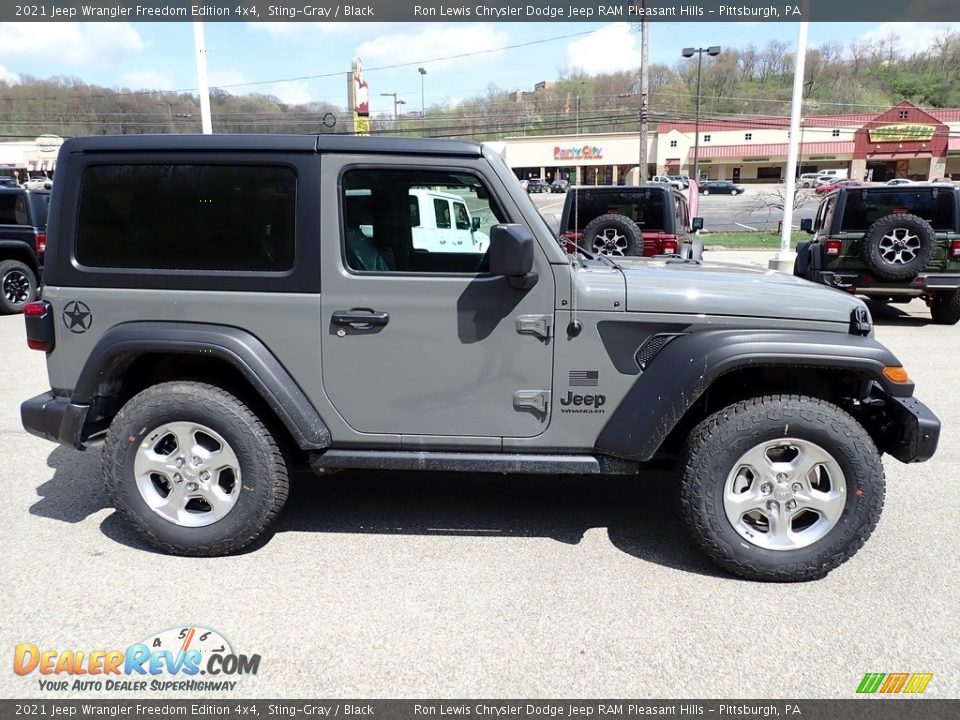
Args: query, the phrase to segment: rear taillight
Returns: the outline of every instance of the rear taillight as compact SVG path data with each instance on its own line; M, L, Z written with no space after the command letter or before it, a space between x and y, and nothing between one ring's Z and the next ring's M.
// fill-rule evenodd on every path
M54 328L52 308L47 301L35 301L24 304L23 311L25 319L28 348L46 352L52 351L54 346Z
M841 251L842 243L840 240L827 240L824 245L824 251L826 256L839 256Z
M953 240L951 246L950 254L952 258L960 258L960 240Z
M676 254L678 251L678 247L677 240L665 240L661 241L661 250L662 254Z
M36 240L37 250L38 254L44 254L46 246L46 236L45 232L38 232Z

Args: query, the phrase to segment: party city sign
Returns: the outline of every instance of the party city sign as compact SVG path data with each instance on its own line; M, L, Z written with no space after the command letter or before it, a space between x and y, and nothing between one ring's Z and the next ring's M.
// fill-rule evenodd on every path
M555 160L573 160L596 159L602 159L603 155L603 147L585 145L583 146L563 147L555 146L553 152Z

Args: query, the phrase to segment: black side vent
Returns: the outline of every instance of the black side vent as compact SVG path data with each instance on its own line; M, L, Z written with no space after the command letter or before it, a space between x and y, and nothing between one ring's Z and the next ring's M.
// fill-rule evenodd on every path
M636 355L636 361L641 370L645 370L659 352L671 341L680 335L675 334L659 334L651 337L641 346Z

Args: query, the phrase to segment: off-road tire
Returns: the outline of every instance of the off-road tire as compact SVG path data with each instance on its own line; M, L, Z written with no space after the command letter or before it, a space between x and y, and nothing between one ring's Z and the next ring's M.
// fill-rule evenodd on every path
M285 460L276 440L261 419L239 398L221 388L200 382L174 381L152 386L131 398L114 418L107 433L103 454L104 480L109 497L120 514L144 540L165 553L194 556L218 556L236 552L260 537L281 512L288 495L288 475ZM136 484L133 468L134 460L146 435L167 422L196 422L213 429L227 441L239 461L241 487L235 504L228 514L212 524L200 527L184 527L161 517L148 506Z
M26 264L17 260L8 259L0 261L0 314L13 314L22 312L24 305L36 299L38 284L36 273ZM24 292L22 301L17 298L8 298L8 291Z
M930 224L921 217L910 214L892 214L882 217L873 223L859 242L859 253L862 260L874 276L881 280L896 282L910 280L925 268L932 258L936 245L936 239L934 231ZM912 259L904 263L891 262L884 258L880 245L886 238L897 231L904 231L918 238L919 244Z
M960 320L960 291L953 291L955 292L939 293L933 297L930 307L931 315L933 322L937 324L952 325L957 324Z
M630 218L616 214L607 214L596 217L583 228L582 242L588 251L625 256L635 256L642 254L643 244L642 233L637 225ZM596 238L612 233L623 240L624 246L616 253L605 252L595 246Z
M793 395L759 397L731 405L708 417L695 427L686 442L680 492L681 512L695 542L712 560L732 573L750 580L787 582L806 581L821 578L854 555L866 541L879 521L884 501L885 480L879 452L869 435L859 423L835 405L819 399ZM724 510L723 491L728 475L745 452L760 443L782 437L792 437L814 443L831 455L842 471L845 483L845 504L839 519L826 535L808 546L787 550L766 549L748 542L735 531Z

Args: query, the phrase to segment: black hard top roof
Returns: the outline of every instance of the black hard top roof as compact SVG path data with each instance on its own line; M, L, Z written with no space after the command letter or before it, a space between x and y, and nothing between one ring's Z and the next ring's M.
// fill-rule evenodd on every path
M140 135L94 136L74 137L63 144L74 152L179 151L200 151L205 150L242 152L246 151L329 152L362 152L395 154L480 156L482 147L477 143L467 141L440 139L396 137L341 135L330 134L314 135L241 134L142 134Z

